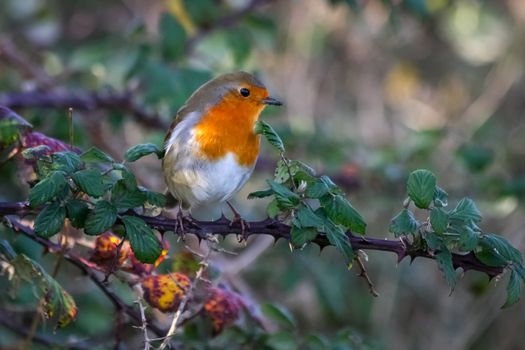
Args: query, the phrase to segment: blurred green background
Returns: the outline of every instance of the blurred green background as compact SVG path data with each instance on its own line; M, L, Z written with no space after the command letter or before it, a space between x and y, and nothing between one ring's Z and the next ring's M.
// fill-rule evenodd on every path
M284 139L288 157L301 160L332 177L345 188L352 203L366 217L370 236L387 237L390 218L401 209L407 175L416 168L428 168L438 175L438 184L448 190L453 205L462 196L474 197L484 215L483 231L500 233L524 252L525 144L525 78L525 1L440 0L296 1L206 0L120 0L92 1L68 0L1 0L0 5L0 104L9 101L6 93L34 91L66 95L127 93L143 110L158 116L166 125L187 97L203 82L222 73L241 70L257 73L273 94L285 101L285 108L269 108L261 117L273 125ZM369 252L368 270L381 296L374 299L354 270L347 271L341 258L331 247L319 254L317 246L290 253L286 242L274 242L269 236L250 240L246 249L239 248L232 237L228 247L239 252L237 256L218 256L214 262L223 279L256 304L269 302L286 307L298 322L297 337L318 333L329 338L348 329L357 349L361 341L376 349L524 349L525 304L501 311L504 287L480 274L469 272L452 294L432 261L419 260L397 264L394 254ZM94 144L120 161L127 147L148 141L161 145L166 129L134 117L128 108L116 105L114 109L96 106L75 109L75 143L84 149ZM58 330L56 337L66 337L70 331L85 338L111 332L111 311L97 288L77 284L81 276L65 267L58 277L79 303L79 316L72 329ZM263 219L267 201L245 199L248 193L264 187L279 156L265 144L258 167L248 185L237 195L235 204L247 219ZM16 108L38 131L68 141L67 106ZM28 191L13 163L1 167L0 200L24 200ZM142 186L161 192L165 189L158 159L144 158L133 167ZM14 302L1 291L0 308L28 312L37 305L28 288ZM15 241L17 248L39 259L41 249L20 238ZM200 218L215 219L224 208L210 208L195 213ZM15 337L0 327L0 345L13 346ZM26 62L16 61L17 56L26 57Z

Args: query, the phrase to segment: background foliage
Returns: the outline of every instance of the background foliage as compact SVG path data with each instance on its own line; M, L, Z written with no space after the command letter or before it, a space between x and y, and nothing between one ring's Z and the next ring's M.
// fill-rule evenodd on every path
M216 74L242 69L260 73L272 92L286 101L286 109L265 111L263 118L271 123L285 141L288 158L303 160L341 185L367 222L367 235L380 238L405 232L389 221L400 212L408 175L416 168L429 168L450 195L451 209L464 197L473 197L484 216L483 232L499 232L523 252L525 126L523 122L523 79L525 6L520 0L498 2L430 0L400 1L147 1L4 1L0 3L0 104L13 101L12 92L39 91L81 99L74 112L74 145L86 150L95 145L120 163L127 148L139 143L160 144L172 115L194 89ZM349 347L382 348L516 349L522 347L521 334L525 315L522 304L501 311L506 289L479 273L467 273L449 297L449 287L433 263L422 259L410 266L408 258L396 266L394 255L369 253L368 270L381 296L373 299L364 283L345 268L342 256L330 247L321 253L314 245L290 255L287 243L260 236L241 250L232 236L225 245L240 254L216 256L212 263L225 280L256 305L271 303L263 308L273 328L266 345L275 348L289 348L299 338ZM64 265L56 278L76 300L79 312L75 322L52 335L64 341L72 335L113 340L114 315L105 298L95 286L78 283L78 270ZM264 188L279 156L267 146L251 181L237 197L237 205L247 219L264 219L269 200L246 200L248 193ZM67 106L55 100L46 107L17 109L38 131L68 142ZM13 315L28 327L38 302L26 284L12 300L2 286L0 315L5 319ZM3 200L25 200L29 190L13 162L1 167L0 195ZM165 190L157 158L147 156L130 165L140 185L159 193ZM4 229L1 234L12 242L15 249L40 262L47 272L53 269L55 257L41 254L41 247ZM242 336L235 327L213 341L216 348ZM13 346L20 339L1 327L2 346ZM198 218L217 218L222 208L208 208L197 213ZM131 304L133 297L125 285L116 288ZM19 62L10 55L13 47L30 62ZM128 342L141 338L141 334L127 330ZM50 333L54 325L44 324L39 330ZM174 250L184 246L172 240ZM283 314L273 303L290 311ZM417 211L414 220L425 220ZM139 106L143 114L132 113ZM197 244L190 235L189 245ZM5 275L0 283L7 286Z

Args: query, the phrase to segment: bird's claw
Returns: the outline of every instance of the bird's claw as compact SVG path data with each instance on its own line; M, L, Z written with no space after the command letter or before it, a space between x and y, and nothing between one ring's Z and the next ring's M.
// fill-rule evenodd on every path
M247 241L247 231L250 227L250 226L249 222L245 220L237 213L236 213L231 221L229 225L231 227L236 224L239 224L241 228L241 232L237 237L239 243L242 243Z

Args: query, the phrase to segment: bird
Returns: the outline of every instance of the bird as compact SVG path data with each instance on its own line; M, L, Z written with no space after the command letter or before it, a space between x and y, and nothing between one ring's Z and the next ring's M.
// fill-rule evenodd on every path
M268 90L260 80L250 73L240 71L221 75L205 83L194 92L177 112L164 140L164 156L162 162L163 173L167 188L168 201L179 208L178 215L179 227L183 232L182 210L190 210L196 207L226 202L235 216L229 225L240 223L242 240L247 224L229 201L245 184L253 172L260 148L260 136L255 133L254 128L261 113L267 105L282 106L282 101L270 96Z

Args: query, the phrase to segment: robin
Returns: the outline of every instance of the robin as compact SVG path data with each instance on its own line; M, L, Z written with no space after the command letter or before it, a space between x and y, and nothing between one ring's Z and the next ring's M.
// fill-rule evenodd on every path
M254 76L245 72L237 72L222 75L209 81L196 90L179 110L165 138L165 154L162 164L165 179L172 202L179 205L179 223L182 230L182 210L226 201L234 215L232 223L240 223L243 237L246 223L232 205L228 202L243 186L252 174L259 153L260 137L254 133L254 126L265 106L270 105L282 106L280 101L270 96L266 87Z

